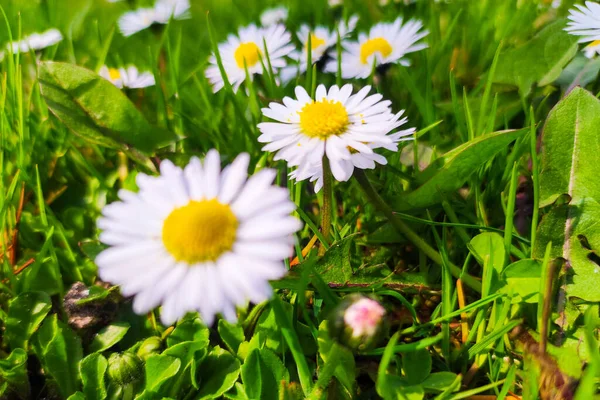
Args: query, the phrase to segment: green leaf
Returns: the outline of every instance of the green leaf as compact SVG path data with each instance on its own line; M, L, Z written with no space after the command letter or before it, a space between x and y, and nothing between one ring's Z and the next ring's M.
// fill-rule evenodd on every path
M89 347L89 352L100 352L104 351L108 349L120 341L126 334L130 327L129 323L123 322L116 322L101 329L94 337Z
M280 382L283 378L289 380L289 376L285 367L278 357L267 348L253 350L246 359L241 369L241 373L242 379L247 396L252 399L278 400L279 396Z
M471 251L482 267L484 264L485 257L489 257L488 265L494 269L499 274L503 271L506 254L503 237L497 233L491 232L484 232L472 238L469 244Z
M17 394L20 398L25 399L30 397L30 387L27 368L27 355L26 351L20 348L17 348L12 351L8 357L0 361L0 382L5 382L7 386L0 386L0 398L13 398L8 394L13 393Z
M422 383L421 381L421 386L427 391L444 391L455 386L457 387L454 391L459 389L460 385L456 385L456 381L458 376L455 373L443 371L445 372L437 372L430 374Z
M506 149L509 144L524 134L526 130L506 130L480 136L448 152L436 160L420 174L419 182L421 186L411 192L396 197L392 201L395 211L406 211L411 209L428 207L442 202L446 193L452 193L459 189L478 168L489 161L499 152Z
M51 309L51 299L46 293L40 292L23 292L9 302L8 315L6 322L6 330L4 334L4 338L8 346L13 350L19 348L27 350L29 339L36 330Z
M427 349L422 349L412 352L407 352L402 354L402 362L405 379L412 385L416 385L421 383L430 375L432 366L432 360L431 355Z
M163 383L172 377L175 376L180 369L181 365L181 361L177 358L166 355L152 355L146 360L145 371L146 382L145 385L145 391L152 392L156 392Z
M93 143L113 148L126 149L129 145L141 151L149 153L158 148L170 144L176 140L176 136L170 132L150 125L144 117L124 94L115 86L92 71L72 64L57 62L45 61L39 63L38 70L39 80L42 94L50 110L68 127L76 134Z
M567 288L568 295L595 302L600 300L600 268L596 252L600 251L600 182L597 175L597 157L600 152L600 101L590 93L580 88L575 88L570 94L559 102L550 113L543 131L540 182L540 206L544 207L555 202L562 196L566 195L570 200L568 204L553 207L544 217L540 226L535 254L539 257L543 252L548 242L553 241L552 257L562 256L570 262L574 275Z
M231 324L221 318L218 322L218 332L221 338L227 347L232 353L236 354L240 345L245 339L243 328L237 324Z
M83 393L78 391L69 396L67 400L87 400L86 395Z
M340 345L331 338L329 331L329 325L327 321L323 321L319 326L318 337L319 354L326 366L330 359L335 353L335 360L331 360L334 364L334 369L332 374L345 388L348 393L355 393L356 375L356 369L354 356L350 350ZM320 370L319 375L322 374Z
M79 388L79 375L78 366L83 354L80 338L66 325L57 319L56 313L46 319L34 337L34 349L44 368L45 372L49 374L56 382L62 397L67 398Z
M199 341L208 343L210 333L208 328L207 328L198 317L192 319L188 319L178 324L171 334L167 338L167 347L170 347L176 344L191 341Z
M206 356L199 367L201 380L202 384L196 398L199 399L210 399L217 398L221 396L232 388L240 375L240 364L239 360L229 353L217 346L211 350L207 357Z
M523 259L509 265L504 271L502 277L506 284L500 291L512 295L512 303L526 302L524 303L537 303L539 298L541 271L542 267L540 261L532 259Z
M107 393L105 385L105 373L108 367L108 363L105 357L98 353L94 353L84 358L79 364L81 378L83 386L83 391L87 400L103 400L107 397Z
M551 83L559 77L564 66L576 55L578 47L576 36L571 35L564 31L566 20L558 20L545 27L535 36L521 47L504 51L499 58L493 81L499 83L517 86L525 97L530 91L533 83L543 86Z

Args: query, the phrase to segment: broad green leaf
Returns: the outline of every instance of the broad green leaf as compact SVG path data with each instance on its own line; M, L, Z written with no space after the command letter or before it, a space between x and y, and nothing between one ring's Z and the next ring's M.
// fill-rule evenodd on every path
M517 86L524 96L530 92L532 84L537 83L540 87L549 84L559 77L564 66L576 55L578 47L576 36L571 35L564 31L566 20L558 20L545 27L535 36L521 47L504 51L500 55L493 80L496 83L507 84Z
M26 351L20 348L18 348L13 350L7 358L0 360L0 382L4 382L6 386L0 385L0 398L11 398L10 393L16 394L23 399L29 398L30 392L30 387L27 368L27 355Z
M6 321L6 328L4 336L7 345L13 350L19 348L27 350L29 339L36 330L51 309L51 299L46 293L40 292L24 292L19 295L10 301L8 311L8 317Z
M57 62L46 61L39 63L38 72L42 94L50 110L68 127L76 134L91 142L113 148L126 149L131 146L138 150L149 153L176 140L175 135L163 129L151 126L144 117L124 94L115 86L92 71L72 64Z
M182 385L193 385L197 390L199 386L196 379L196 371L197 367L207 354L207 350L208 340L200 340L196 341L190 341L178 343L166 349L162 354L178 358L181 362L181 372L177 378L178 382Z
M350 350L340 345L330 337L327 321L323 321L319 326L318 338L317 338L320 356L325 364L327 364L334 352L336 353L335 368L332 375L334 377L344 386L347 392L351 393L355 393L356 375L356 369L354 356Z
M267 348L253 350L246 359L241 369L241 374L246 394L249 398L254 399L277 400L279 396L280 381L286 378L287 371L285 367L278 357ZM287 378L289 381L289 374Z
M540 182L540 206L544 207L557 201L562 195L567 195L570 200L568 204L553 207L549 213L545 215L540 226L535 255L540 257L549 241L553 244L552 257L562 256L570 262L574 275L567 289L568 295L590 301L600 301L600 270L595 253L600 251L600 183L597 172L597 157L600 152L600 101L590 93L580 88L576 88L556 105L550 113L543 131Z
M43 366L44 370L55 380L62 396L66 398L75 392L79 387L79 373L78 366L83 354L80 338L66 325L57 319L56 313L46 319L34 337L34 349Z
M484 264L485 257L489 257L489 266L491 267L499 274L503 271L506 254L503 237L497 233L491 232L484 232L472 238L469 244L471 251L482 267Z
M108 367L108 363L105 357L98 353L93 353L81 360L79 367L83 387L83 391L87 400L103 400L107 397L107 393L105 385L105 373Z
M414 385L420 384L430 375L432 366L432 360L431 355L427 349L422 349L412 352L407 352L402 354L402 362L404 375L409 384Z
M240 345L245 339L243 328L238 324L231 324L221 318L218 322L218 332L221 338L227 347L232 353L236 354Z
M538 260L530 259L523 259L509 265L503 272L502 277L506 284L501 291L513 296L511 301L515 303L523 302L528 303L538 303L541 274L541 264Z
M444 391L456 384L457 377L459 376L454 373L442 371L444 372L437 372L430 374L422 383L421 381L421 386L427 391ZM454 390L458 390L459 384L458 387Z
M178 343L193 341L199 341L208 343L209 335L209 329L202 322L199 318L194 318L192 319L187 319L177 325L176 327L167 338L167 346L170 347Z
M145 369L145 374L146 380L145 387L145 391L152 392L156 392L159 388L161 384L177 374L181 366L181 361L177 358L166 355L152 355L146 360Z
M206 356L199 367L199 373L202 383L196 399L209 399L218 398L233 387L239 376L240 372L240 362L233 355L217 346Z
M126 334L130 327L129 323L123 322L116 322L101 329L94 337L89 347L89 352L100 352L104 351L108 349L120 341Z
M86 395L83 393L78 391L69 396L67 400L87 400Z
M403 211L431 206L442 202L445 194L452 193L459 189L477 169L507 147L512 142L524 134L525 130L510 130L496 132L478 137L453 149L434 161L431 165L420 174L419 182L422 182L421 186L411 192L396 197L392 201L395 211Z
M265 340L263 345L280 355L286 348L285 342L279 325L276 318L275 313L271 305L267 305L261 315L256 326L255 333L260 333ZM303 349L306 354L312 354L316 351L313 338L309 328L304 324L300 322L296 322L296 331ZM282 303L291 325L292 321L293 306L290 303L282 302Z

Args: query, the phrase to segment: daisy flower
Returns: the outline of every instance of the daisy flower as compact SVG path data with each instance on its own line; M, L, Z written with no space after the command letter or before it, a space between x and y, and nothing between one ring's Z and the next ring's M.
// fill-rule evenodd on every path
M155 85L155 80L153 74L150 72L146 72L140 73L135 66L129 66L126 68L110 68L106 66L102 66L98 74L112 83L119 88L130 88L132 89L149 87Z
M353 154L373 155L373 148L389 147L393 149L399 138L408 136L414 131L410 130L398 132L398 137L388 134L407 120L399 120L403 112L392 114L389 100L382 101L383 96L379 94L367 95L372 87L366 86L352 96L352 85L348 84L340 88L334 85L328 90L322 85L317 86L315 100L311 99L305 89L299 86L295 89L296 99L285 97L282 104L270 103L268 108L262 108L263 115L276 121L260 123L258 127L262 134L257 141L268 144L262 150L276 152L275 160L285 159L290 167L299 167L294 176L300 180L315 176L314 168L319 168L324 155L327 156L333 176L339 181L346 181L351 177L354 167Z
M154 24L167 24L171 18L176 19L186 19L191 17L189 10L190 6L189 0L158 0L152 8L141 8L125 13L119 18L118 23L119 29L123 35L127 37L148 28Z
M271 8L264 10L260 17L261 25L265 27L277 24L278 23L286 21L288 16L288 11L286 7L282 6L279 7Z
M326 55L328 50L335 46L337 42L337 34L338 30L341 39L347 37L356 27L358 20L358 16L351 16L346 24L345 20L340 22L337 29L332 30L326 27L318 26L313 30L307 25L303 24L297 33L298 38L302 46L302 51L294 51L288 56L294 60L299 64L294 66L288 66L281 71L281 78L283 82L288 82L297 75L304 73L307 69L308 41L310 36L311 46L311 59L312 63L316 63Z
M600 53L600 4L589 1L585 1L585 6L576 4L576 9L571 9L568 19L570 20L565 29L568 32L572 35L581 36L579 40L580 43L592 42L584 48L584 53L586 57L591 58Z
M21 39L20 41L15 41L8 44L7 47L13 54L30 51L31 50L37 51L51 46L61 41L63 37L59 30L55 29L51 29L41 33L34 33Z
M251 78L253 74L262 74L263 70L261 62L261 58L265 55L264 50L263 39L266 43L266 49L268 53L271 65L275 71L286 66L285 57L295 48L290 42L291 37L283 25L276 25L265 28L259 28L255 25L251 25L239 29L238 36L230 35L226 42L219 44L218 49L228 79L235 92L246 78L245 65ZM209 60L211 65L206 69L206 76L212 84L214 93L224 87L224 82L217 63L216 57L212 55Z
M421 30L423 26L422 22L413 20L403 23L402 18L398 18L392 23L380 23L373 26L368 34L360 33L357 42L350 42L344 43L341 65L343 79L358 78L368 78L371 74L374 66L398 62L402 65L406 66L410 65L410 61L405 58L406 54L427 48L427 44L418 42L428 34L428 30ZM337 72L337 59L327 63L325 70L331 72Z
M143 314L162 304L161 319L168 326L189 312L198 311L207 325L212 325L215 315L220 313L229 321L236 321L236 306L243 306L248 301L258 303L270 298L273 292L268 280L279 279L287 273L282 260L292 255L293 234L300 229L301 223L289 214L296 208L286 188L272 185L276 172L270 169L264 169L247 179L248 153L239 156L221 172L219 152L210 150L203 162L194 157L183 170L166 160L161 163L159 177L152 177L140 173L137 177L139 192L119 191L120 200L104 207L97 226L102 230L100 241L110 246L96 257L100 279L119 285L124 296L134 296L133 308L136 313Z

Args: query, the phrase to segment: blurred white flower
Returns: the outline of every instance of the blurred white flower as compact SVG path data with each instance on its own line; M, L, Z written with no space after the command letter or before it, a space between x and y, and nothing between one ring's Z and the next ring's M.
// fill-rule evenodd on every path
M246 78L246 67L251 79L254 74L263 74L263 68L261 62L268 66L263 42L266 42L266 47L271 65L275 72L286 66L285 58L295 47L290 43L291 37L283 25L275 25L261 29L255 25L240 28L237 36L230 34L226 42L219 44L218 49L226 75L235 92ZM218 66L214 53L209 59L210 64L205 73L212 85L214 93L224 87L224 81Z
M211 325L216 314L221 314L230 322L236 321L236 306L244 306L247 302L260 303L273 295L269 280L279 279L287 273L283 260L293 254L293 234L301 228L301 222L290 215L295 208L287 189L272 184L277 171L264 168L248 179L247 169L250 158L247 153L240 155L230 165L221 171L219 152L210 150L203 162L194 157L183 170L167 160L161 162L161 176L153 177L141 173L136 176L140 192L119 191L120 201L105 206L97 225L102 231L100 241L110 246L95 258L100 279L119 285L124 296L134 296L133 308L136 313L143 314L162 304L161 321L169 326L188 312L198 311L206 324Z
M328 3L329 7L333 8L338 6L343 5L343 0L328 0Z
M287 7L281 6L279 7L271 8L267 9L261 14L260 19L261 23L263 27L267 27L281 22L285 22L288 16L288 12Z
M410 65L410 61L405 58L406 54L426 48L427 44L418 42L428 34L428 30L421 30L423 26L421 21L412 20L403 24L402 18L398 18L392 23L380 23L373 26L368 34L360 33L357 42L345 42L341 63L342 75L343 79L360 78L366 78L370 76L374 66L398 62L405 66ZM325 70L331 72L337 72L337 59L327 63Z
M352 176L354 168L374 168L375 162L384 163L382 156L374 155L373 149L382 148L397 149L397 141L408 140L415 130L411 129L390 134L395 129L406 122L406 118L400 119L404 111L392 114L389 100L382 101L383 96L379 94L368 95L371 87L367 86L352 96L352 85L348 84L340 88L334 85L328 90L322 85L317 86L315 100L311 99L307 92L300 86L295 88L296 99L285 97L282 104L270 103L268 108L262 108L263 115L276 121L260 123L258 127L262 134L257 141L268 144L263 147L264 151L276 152L275 160L285 159L290 167L297 167L292 176L297 180L311 179L316 181L322 174L321 162L325 154L328 159L333 176L339 181L346 181Z
M55 29L50 29L41 33L34 33L24 37L21 40L8 43L6 48L14 54L34 50L34 51L43 49L53 45L61 41L63 37L59 30Z
M125 13L119 18L118 23L119 29L123 35L127 37L148 28L154 24L167 24L170 19L186 19L191 17L189 0L158 0L152 8L141 8Z
M303 73L307 70L308 44L309 36L311 43L311 59L312 63L316 63L325 56L328 50L334 47L337 43L337 31L342 39L346 38L356 27L358 20L358 16L353 16L349 18L348 22L340 21L337 28L332 30L326 27L319 26L312 30L308 25L302 24L297 34L302 46L302 50L290 53L289 57L296 61L298 65L289 65L281 71L281 80L286 83L299 74Z
M119 88L143 88L155 85L155 80L153 74L150 72L146 72L140 73L136 67L131 65L126 68L110 68L106 66L102 66L98 74L112 83Z
M573 35L582 36L579 41L581 43L591 42L600 40L600 4L589 1L585 1L585 6L577 4L575 5L576 9L570 9L569 21L565 30L566 31Z

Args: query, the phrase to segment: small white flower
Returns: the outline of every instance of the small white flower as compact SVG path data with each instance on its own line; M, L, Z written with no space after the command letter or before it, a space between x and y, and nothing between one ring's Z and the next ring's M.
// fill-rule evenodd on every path
M51 29L41 33L34 33L23 38L19 41L12 42L7 45L7 49L11 50L13 54L30 51L31 50L41 50L62 41L63 37L59 30L55 29Z
M368 167L382 161L379 156L373 156L373 149L382 148L396 149L398 140L409 140L413 130L400 131L394 134L388 134L407 121L400 118L403 112L392 114L389 100L382 101L383 96L377 93L367 97L371 87L367 86L352 96L352 85L348 84L340 88L334 85L327 91L324 85L318 85L314 101L301 86L295 88L296 99L285 97L282 104L270 103L268 108L262 108L263 115L277 121L260 123L258 127L262 134L257 141L268 144L262 148L266 151L276 151L275 160L285 159L289 166L298 167L293 176L298 180L310 178L315 180L322 174L320 164L326 154L333 175L337 181L347 181L351 176L355 167ZM368 157L355 156L359 153Z
M291 36L285 29L284 25L276 25L265 28L260 28L255 25L239 28L238 36L229 35L226 42L219 44L218 49L226 75L235 92L246 78L245 65L251 78L253 74L263 74L262 61L267 66L264 50L263 39L265 43L271 65L275 72L286 66L285 57L295 48L290 43ZM212 55L209 59L210 65L206 70L206 76L212 84L214 93L224 87L224 81L218 66L216 56Z
M581 43L590 42L600 40L600 4L589 1L585 1L585 6L577 4L574 6L578 9L571 9L568 19L570 20L565 29L568 32L573 35L582 36L579 41Z
M363 298L354 302L345 310L344 317L344 321L346 325L352 331L352 337L371 337L376 333L385 314L385 309L377 301L367 298Z
M333 8L338 6L343 5L343 0L328 0L328 3L329 7Z
M380 23L373 26L368 34L360 33L357 42L345 42L341 65L343 79L358 78L368 78L371 74L374 66L398 62L405 66L410 65L410 61L405 58L406 54L427 48L427 44L418 42L428 34L428 30L421 30L423 26L421 21L412 20L402 24L402 18L398 18L392 23ZM331 72L337 72L337 59L327 63L325 70Z
M189 11L190 7L189 0L158 0L152 8L141 8L125 13L119 18L118 23L119 28L122 34L127 37L148 28L154 24L167 24L170 19L186 19L192 17Z
M236 306L244 306L248 300L258 304L273 295L269 280L279 279L287 273L282 260L292 255L294 233L300 229L301 223L289 214L296 208L286 189L272 184L277 172L265 168L247 179L248 155L243 153L221 172L219 152L210 150L203 162L194 157L183 170L166 160L161 163L161 176L153 177L140 173L137 177L139 192L119 191L120 200L104 207L97 226L102 230L100 241L110 246L96 257L100 279L119 285L124 296L134 296L133 308L136 313L143 314L162 304L161 319L168 326L189 312L198 311L206 324L211 326L215 315L220 313L229 321L236 321Z
M279 7L271 8L264 10L260 17L260 20L263 27L274 25L281 22L285 22L288 17L288 11L286 7L282 6Z
M126 68L110 68L106 66L102 66L99 72L99 75L106 79L119 88L143 88L155 85L155 80L153 74L150 72L146 72L140 73L135 66L129 66Z
M299 65L291 65L285 68L281 72L281 78L284 83L288 82L298 74L302 74L307 70L308 50L308 42L310 36L311 46L311 59L312 63L316 63L326 55L327 51L337 44L337 31L342 39L346 38L356 27L358 20L358 16L351 16L347 22L341 21L336 29L331 30L326 27L318 26L313 30L307 25L303 24L297 33L298 38L302 46L302 51L294 51L288 56L296 61Z
M584 54L587 58L592 58L599 54L600 54L600 40L596 40L585 46L583 50Z

